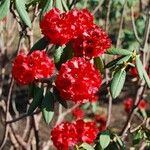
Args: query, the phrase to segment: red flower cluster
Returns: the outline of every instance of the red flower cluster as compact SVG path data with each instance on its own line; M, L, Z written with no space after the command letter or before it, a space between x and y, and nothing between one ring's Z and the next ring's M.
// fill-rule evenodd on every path
M56 80L56 87L59 91L62 98L66 100L70 100L76 102L82 102L93 101L97 100L97 95L96 95L98 91L102 81L99 71L94 67L94 65L87 61L83 58L79 58L75 57L63 64L62 65Z
M129 98L125 100L124 103L124 108L127 113L129 113L130 112L133 105L133 99L131 98ZM146 109L147 105L146 101L145 100L141 100L138 106L139 109L144 110Z
M71 123L65 122L58 125L52 130L51 134L51 138L54 144L57 148L59 150L68 150L69 148L73 148L76 144L84 142L86 142L90 144L94 141L97 135L98 130L95 123L93 122L84 122L83 120L79 120L74 123Z
M99 127L98 128L100 132L106 129L106 120L107 122L106 116L102 115L95 115L95 119L96 121L99 125Z
M95 122L84 122L83 120L79 120L77 121L76 122L76 128L78 135L78 142L80 143L85 142L90 144L93 143L93 142L95 139L97 135L98 129L96 126Z
M99 56L104 53L107 49L111 47L111 41L107 34L106 34L104 30L95 25L93 21L93 17L87 9L80 10L76 9L74 9L66 13L61 14L59 10L55 8L51 10L44 16L44 17L41 22L40 25L42 32L48 40L54 44L59 45L67 44L71 40L73 44L73 48L75 56L82 56L88 59Z
M23 54L22 53L17 56L14 61L12 70L12 74L14 78L19 84L26 85L31 83L36 79L45 78L47 78L51 77L54 72L55 67L53 61L49 58L45 52L46 51L42 51L36 50L38 51L34 51L31 55L27 55Z
M54 128L53 129L51 133L51 138L53 142L53 143L57 148L59 150L67 150L70 148L68 147L73 147L77 142L78 141L78 137L76 129L74 124L66 122L63 123L59 124L61 125L58 125Z
M82 10L74 9L67 13L63 13L61 14L59 10L57 8L53 8L55 9L50 10L44 17L41 22L40 25L42 32L48 40L54 44L62 45L67 43L74 38L75 38L86 29L87 29L92 26L93 22L93 16L85 9Z
M92 25L94 26L79 36L74 40L73 41L73 45L74 55L76 56L80 56L80 57L82 56L87 59L91 59L93 57L97 57L104 53L106 50L107 49L111 47L111 41L107 34L106 35L105 31L95 25Z
M84 112L81 108L77 108L73 110L72 113L72 114L75 118L76 119L82 119L84 116Z

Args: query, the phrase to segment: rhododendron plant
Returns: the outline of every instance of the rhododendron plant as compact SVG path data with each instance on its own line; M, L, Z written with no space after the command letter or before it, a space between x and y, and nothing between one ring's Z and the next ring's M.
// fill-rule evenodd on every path
M0 149L5 149L60 150L103 150L150 149L150 136L149 123L150 117L149 108L150 66L150 10L148 1L124 0L126 1L118 0L59 0L1 0L0 3L0 100L1 115L0 124L1 129L0 144Z

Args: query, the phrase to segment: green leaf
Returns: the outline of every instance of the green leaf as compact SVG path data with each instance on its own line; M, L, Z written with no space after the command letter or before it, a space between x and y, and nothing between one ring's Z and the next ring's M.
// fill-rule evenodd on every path
M115 134L115 136L119 145L119 147L122 149L120 150L125 150L125 144L124 143L119 136Z
M67 60L72 58L73 56L73 51L71 45L72 44L70 44L66 45L66 46L63 50L63 54L62 52L61 56L59 60L56 64L57 69L59 70L61 66L61 64L66 62ZM55 55L55 57L56 57L56 56Z
M35 43L31 49L29 53L30 54L35 50L41 50L45 49L49 42L48 43L48 39L47 41L45 37L44 37L42 38Z
M97 103L95 102L93 102L91 103L92 107L92 111L95 113L97 109Z
M134 133L133 138L133 143L134 145L139 144L142 138L143 138L143 134L141 130L138 130Z
M50 123L54 115L54 104L55 102L53 94L51 92L47 92L42 102L42 113L45 121L48 125Z
M53 0L47 0L40 14L40 19L42 19L42 16L47 12L53 8Z
M116 64L119 65L119 64L123 64L123 63L128 61L129 60L131 56L130 55L126 55L128 56L125 56L119 60L118 60Z
M65 47L66 46L59 46L55 51L53 55L54 57L54 62L57 63L59 62L63 53L63 51Z
M124 58L124 56L122 56L118 58L109 62L106 66L105 64L105 68L110 68L115 66L120 59Z
M104 65L103 61L101 57L98 57L94 58L94 63L97 69L99 69L101 73L104 73Z
M94 148L90 145L87 143L83 143L78 147L81 147L85 149L86 150L94 150Z
M144 69L141 61L139 57L140 56L136 56L136 68L139 76L141 80L142 78L143 80L143 69Z
M149 88L150 88L150 79L145 69L143 67L143 75L146 82Z
M26 10L25 3L25 1L23 0L15 0L15 3L16 9L21 19L25 24L26 25L31 28L32 24L31 26L31 21L28 14Z
M31 102L30 106L28 110L28 114L29 114L33 113L36 108L39 107L40 107L41 102L43 98L43 89L39 88L40 87L35 87L34 90L34 95L32 103Z
M111 94L114 99L118 96L119 96L120 93L123 87L125 81L126 75L126 71L123 69L116 71L113 76L113 78L110 85L110 90Z
M63 10L62 1L60 0L55 0L56 4L56 8L58 8L61 12L65 11Z
M115 55L132 55L132 51L130 51L125 49L117 48L111 48L107 50L106 53L106 54Z
M99 143L102 149L105 149L109 144L111 140L110 138L110 134L109 131L105 131L101 133L99 139Z
M0 4L0 20L1 20L5 17L6 17L9 11L10 4L10 0L2 0Z
M61 0L63 7L65 11L69 11L69 9L65 1L66 0Z

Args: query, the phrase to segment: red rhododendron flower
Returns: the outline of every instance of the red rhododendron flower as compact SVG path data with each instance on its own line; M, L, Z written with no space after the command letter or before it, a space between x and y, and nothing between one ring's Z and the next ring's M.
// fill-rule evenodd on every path
M62 15L59 10L56 8L55 8L51 10L45 15L40 23L40 27L42 32L48 40L54 44L62 45L67 43L70 39L71 37L69 29L66 25L65 20L64 21L65 17L63 13Z
M128 99L124 101L124 107L126 112L129 113L130 112L133 105L133 99L132 98L128 98ZM139 109L146 109L147 105L146 101L145 100L141 100L138 106Z
M73 123L63 122L65 123L61 123L61 124L56 126L52 131L51 134L51 138L54 144L57 148L59 150L68 150L70 146L71 147L72 147L76 145L78 140L78 136L77 134L75 125Z
M106 123L107 121L106 116L102 115L95 115L95 119L96 121L99 125L99 127L98 128L100 132L106 129Z
M19 54L14 61L12 70L12 74L14 78L17 82L17 83L26 85L31 83L36 79L44 78L48 78L51 77L54 72L54 64L52 60L46 55L45 51L41 51L37 50L38 51L34 51L31 55Z
M84 122L83 120L80 120L76 121L76 128L78 135L79 133L78 138L78 142L80 143L85 142L90 144L93 143L93 142L96 138L98 130L98 129L95 122Z
M45 15L40 23L40 27L42 32L48 40L54 44L62 45L67 43L74 38L75 38L81 33L86 30L93 25L93 18L91 14L85 9L82 10L74 9L67 13L63 13L61 14L59 10L56 8L55 8L51 10Z
M74 55L79 57L83 57L82 56L88 59L92 58L93 57L97 57L104 53L106 50L107 49L111 47L111 41L107 34L106 35L105 31L95 25L93 27L86 31L81 34L77 39L73 40L73 45Z
M88 62L83 58L79 58L75 57L63 64L62 65L56 80L56 87L59 91L62 98L66 100L70 100L76 102L82 102L93 101L97 100L97 93L101 84L102 80L99 72L94 66L94 65L89 62Z
M147 105L147 104L145 100L141 100L138 106L139 109L146 109Z
M72 113L76 120L77 119L82 119L84 116L84 112L81 108L77 108L73 110Z
M91 13L86 9L78 10L79 9L74 9L70 11L66 14L65 18L67 25L69 22L70 26L71 33L73 36L73 38L77 38L78 36L79 35L83 33L83 32L87 30L93 26L93 17Z
M35 52L31 53L30 57L29 55L30 64L31 62L34 67L35 71L35 79L46 78L47 78L51 77L54 72L55 68L53 61L51 60L45 52L46 51L42 51L36 50L38 51L33 51Z
M19 54L14 61L12 71L12 75L17 82L18 83L23 85L30 84L32 81L33 83L34 77L35 72L32 65L31 67L29 63L29 58L24 54Z
M130 70L131 75L134 77L138 77L138 73L136 67L132 67ZM148 66L146 66L145 68L146 72L148 70Z
M133 99L131 98L129 98L125 100L124 103L124 108L127 113L129 113L130 112L133 105Z

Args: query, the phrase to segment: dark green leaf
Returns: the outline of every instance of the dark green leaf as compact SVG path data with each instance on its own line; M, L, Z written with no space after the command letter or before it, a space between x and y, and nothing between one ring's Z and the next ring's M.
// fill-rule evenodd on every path
M55 101L58 101L64 108L68 108L68 106L66 100L63 100L60 95L57 89L54 89L53 93L55 98Z
M49 41L44 38L46 37L44 37L42 38L35 43L31 49L29 53L31 53L35 50L41 50L45 49L49 42L47 42Z
M110 138L110 134L109 131L105 131L101 133L99 139L99 143L102 149L105 149L109 144L111 140Z
M116 65L117 63L117 65L122 64L125 62L127 62L130 58L132 56L128 55L124 57L117 61Z
M106 53L106 54L115 55L132 55L132 51L130 51L125 49L117 48L111 48L107 50Z
M70 44L66 45L66 46L63 50L63 52L60 58L58 63L56 63L57 70L58 69L60 69L62 63L66 62L67 60L72 58L73 56L73 51L71 45L72 44Z
M45 13L53 8L53 0L47 0L43 8L42 9L41 13L40 14L40 19L42 19L42 17Z
M136 56L136 68L138 72L138 74L141 80L142 78L143 80L143 69L144 69L141 61L139 57L140 56Z
M54 113L54 104L55 102L53 94L51 92L47 92L42 102L42 112L44 119L47 124L49 124L53 117Z
M28 110L28 114L29 114L33 113L36 108L39 107L40 107L41 102L43 98L43 89L39 88L40 87L35 87L34 90L34 95L32 103L31 102L30 106Z
M2 0L0 4L0 20L1 20L5 17L6 17L9 11L10 4L10 0Z
M94 148L90 145L87 143L83 143L79 146L85 149L86 150L94 150Z
M114 60L113 60L106 65L105 64L105 68L110 68L115 66L120 59L124 58L124 56L122 56L118 58Z
M116 71L113 76L113 78L111 82L110 89L111 94L114 99L118 96L119 96L120 93L123 87L125 81L126 75L126 71L123 69Z
M26 25L31 28L32 24L31 26L31 21L28 14L26 10L25 3L25 1L23 0L15 0L15 3L16 9L21 19L25 24Z
M139 130L135 132L133 136L134 136L133 139L133 143L134 145L139 144L141 140L143 137L142 131L140 130Z
M104 64L102 59L100 58L102 57L97 57L95 58L94 59L94 63L97 69L99 69L101 73L104 73Z

